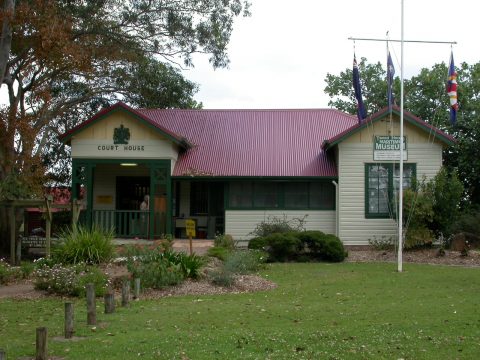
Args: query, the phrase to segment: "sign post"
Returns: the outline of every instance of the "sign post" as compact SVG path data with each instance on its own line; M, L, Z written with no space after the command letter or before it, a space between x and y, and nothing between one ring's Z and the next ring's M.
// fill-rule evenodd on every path
M194 254L193 253L192 244L192 238L196 236L195 229L195 220L193 219L186 219L185 221L186 233L189 239L189 245L190 255Z

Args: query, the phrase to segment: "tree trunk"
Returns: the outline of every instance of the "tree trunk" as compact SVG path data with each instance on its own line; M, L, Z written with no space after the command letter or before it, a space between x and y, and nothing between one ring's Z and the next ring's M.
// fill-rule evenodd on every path
M12 38L12 33L11 20L13 16L15 8L15 0L4 0L3 5L4 5L2 11L4 15L1 34L0 43L0 86L4 82L6 75L6 70L11 48Z

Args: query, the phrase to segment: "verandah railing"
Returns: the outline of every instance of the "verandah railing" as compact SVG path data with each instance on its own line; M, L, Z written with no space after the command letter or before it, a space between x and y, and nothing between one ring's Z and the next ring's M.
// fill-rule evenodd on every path
M135 210L93 210L92 216L93 224L105 230L113 229L116 237L129 238L133 237L144 238L148 238L152 237L157 238L165 235L166 229L166 216L165 212L153 212L153 219L150 219L151 214L149 211Z

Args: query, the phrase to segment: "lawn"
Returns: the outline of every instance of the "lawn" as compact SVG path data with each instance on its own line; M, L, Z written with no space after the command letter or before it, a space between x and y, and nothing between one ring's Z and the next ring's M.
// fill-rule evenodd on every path
M63 334L63 300L0 301L0 348L6 349L8 360L34 354L35 326L47 326L49 330L49 354L71 359L318 359L478 359L480 352L480 269L406 264L404 273L396 273L396 264L357 264L353 263L323 264L272 264L261 273L279 285L275 291L246 294L174 297L134 302L130 308L119 308L115 314L103 315L103 302L97 301L99 325L93 330L85 325L85 303L82 299L75 303L76 335L86 337L78 341L59 341L52 338Z

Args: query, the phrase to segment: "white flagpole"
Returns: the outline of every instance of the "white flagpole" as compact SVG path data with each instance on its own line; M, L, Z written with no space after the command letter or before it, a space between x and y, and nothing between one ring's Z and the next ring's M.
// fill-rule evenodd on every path
M402 0L401 3L401 74L400 78L401 82L400 101L400 146L399 191L398 231L398 272L403 272L403 261L402 257L403 253L403 159L404 155L403 146L404 131L403 127L404 115L404 0Z

